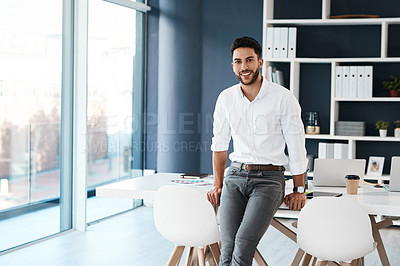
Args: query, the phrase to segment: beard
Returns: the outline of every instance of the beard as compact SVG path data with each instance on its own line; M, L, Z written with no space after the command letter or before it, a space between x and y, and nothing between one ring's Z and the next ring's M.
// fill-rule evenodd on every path
M259 75L260 71L258 67L256 71L256 72L251 71L251 73L254 73L253 77L250 81L246 83L243 81L241 76L239 72L239 75L236 75L236 76L241 84L246 85L250 85L254 83L257 79Z

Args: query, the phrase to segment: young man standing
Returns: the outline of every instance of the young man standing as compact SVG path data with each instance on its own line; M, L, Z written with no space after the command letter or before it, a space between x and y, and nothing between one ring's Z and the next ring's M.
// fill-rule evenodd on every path
M264 63L261 57L261 47L257 41L248 37L243 37L235 40L231 46L232 68L240 83L222 91L217 99L214 116L212 147L213 155L214 187L207 195L209 201L214 205L219 205L221 240L222 247L220 265L236 265L240 266L251 265L257 245L270 224L275 213L285 198L285 202L291 210L299 210L304 206L306 198L304 191L304 175L307 165L304 130L301 118L301 109L297 101L291 92L281 86L266 80L260 74L260 69ZM285 193L284 165L288 165L293 176L294 191L285 197ZM231 136L233 140L234 151L228 156L232 163L224 179L224 171L227 159L227 152ZM288 156L284 153L287 146Z

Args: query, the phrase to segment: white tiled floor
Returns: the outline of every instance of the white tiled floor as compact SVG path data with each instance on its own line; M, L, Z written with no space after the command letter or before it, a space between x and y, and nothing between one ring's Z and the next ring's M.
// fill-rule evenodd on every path
M87 232L70 232L43 242L0 256L0 265L13 266L39 265L64 266L70 265L101 266L117 266L121 265L138 266L154 266L165 265L173 248L173 244L164 239L154 228L152 208L146 207L141 207L137 209L90 226ZM259 244L259 250L271 266L289 265L297 250L296 244L271 227ZM380 230L392 265L400 265L400 227ZM366 265L380 265L376 250L366 257ZM285 224L290 224L292 220L284 220Z
M57 233L60 231L60 209L58 205L22 215L9 219L0 221L0 251L4 250ZM87 200L87 221L89 222L115 214L132 208L133 204L133 200L129 199L125 199L92 197Z

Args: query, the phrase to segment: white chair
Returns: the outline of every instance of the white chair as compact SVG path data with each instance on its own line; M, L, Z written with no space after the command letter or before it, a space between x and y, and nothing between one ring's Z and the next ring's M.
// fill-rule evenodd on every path
M161 187L156 194L154 202L154 215L155 225L158 231L167 239L175 244L174 250L167 264L168 265L177 265L181 258L185 247L190 247L187 252L187 265L190 265L193 255L194 247L197 247L198 258L200 265L205 265L205 249L208 245L214 260L214 264L218 264L220 253L218 243L220 239L219 231L214 210L212 206L208 201L205 196L194 188L176 185Z
M320 260L317 265L325 265L330 261L336 261L341 263L341 265L351 265L364 264L364 256L375 250L375 243L373 237L370 218L360 204L351 198L341 197L316 197L308 202L299 214L297 229L297 242L300 249Z

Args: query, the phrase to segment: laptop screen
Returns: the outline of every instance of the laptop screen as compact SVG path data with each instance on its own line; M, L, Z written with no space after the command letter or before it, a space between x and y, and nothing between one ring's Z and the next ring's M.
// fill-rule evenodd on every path
M360 183L362 183L364 176L366 161L365 159L316 159L314 165L313 186L327 186L344 187L346 186L345 179L345 175L356 175L360 176Z

